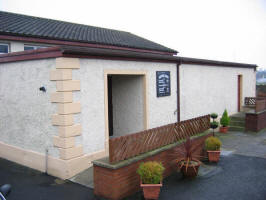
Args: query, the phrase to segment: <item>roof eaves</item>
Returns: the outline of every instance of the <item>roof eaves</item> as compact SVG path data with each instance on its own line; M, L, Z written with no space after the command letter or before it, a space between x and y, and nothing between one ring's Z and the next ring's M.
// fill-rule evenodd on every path
M30 50L18 52L9 53L0 55L0 63L4 63L20 61L34 60L41 59L53 58L60 57L63 55L61 50L60 47L56 46L57 47L52 47L39 49L35 50Z
M123 50L112 49L100 48L84 47L70 46L62 45L64 46L58 46L34 50L4 54L0 55L0 63L17 61L24 60L30 60L43 58L58 57L68 57L91 58L105 59L126 60L136 60L156 62L168 62L180 64L188 64L207 65L217 67L215 66L228 67L252 68L256 71L257 65L253 64L238 63L212 60L201 59L175 56L159 54L150 53L138 52Z
M232 67L249 68L254 68L256 70L257 67L259 67L255 64L251 64L241 63L233 62L219 61L215 60L201 59L196 58L182 57L177 57L181 63L186 64L192 64L207 65L211 66L215 65L215 66Z

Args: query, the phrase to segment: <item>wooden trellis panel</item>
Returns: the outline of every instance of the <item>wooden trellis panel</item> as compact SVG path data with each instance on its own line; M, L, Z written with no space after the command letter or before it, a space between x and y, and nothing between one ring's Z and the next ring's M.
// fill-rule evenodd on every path
M250 105L255 105L256 103L256 97L245 97L245 105L249 106Z
M123 160L139 155L143 153L148 152L163 146L177 142L179 140L184 139L189 136L192 136L205 131L210 128L210 116L208 115L199 117L177 123L170 124L136 133L109 139L109 159L110 163L114 163Z

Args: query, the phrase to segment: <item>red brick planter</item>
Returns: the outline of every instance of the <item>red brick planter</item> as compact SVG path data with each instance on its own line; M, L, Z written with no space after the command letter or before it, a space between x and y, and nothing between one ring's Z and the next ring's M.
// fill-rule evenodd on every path
M94 174L94 194L98 196L104 197L108 199L117 200L124 198L137 192L141 190L140 184L140 180L139 176L136 172L141 162L152 161L157 161L162 163L165 168L164 177L166 177L177 171L177 165L173 162L174 158L172 157L173 149L178 148L183 148L183 145L180 144L176 146L177 145L172 144L172 147L168 149L160 151L156 150L146 153L146 157L142 155L120 162L116 164L110 164L108 158L101 159L93 162ZM207 134L200 136L193 139L193 143L198 144L198 143L202 144L199 149L195 153L198 155L203 155L203 149L204 143L206 138L212 136L212 134Z
M160 188L162 187L162 183L158 184L142 184L141 182L140 186L142 187L145 200L146 199L152 199L157 200L159 196L160 192Z
M206 151L208 152L208 156L209 162L218 162L220 157L220 151Z
M246 131L258 132L259 131L265 128L266 128L266 110L261 112L255 113L246 113L245 126Z

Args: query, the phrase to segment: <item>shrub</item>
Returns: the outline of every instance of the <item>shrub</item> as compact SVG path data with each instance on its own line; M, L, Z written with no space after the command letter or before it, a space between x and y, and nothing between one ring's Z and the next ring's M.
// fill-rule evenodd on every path
M222 144L220 140L216 137L215 137L211 136L213 137L208 137L205 141L205 146L206 150L213 151L220 150L220 148Z
M139 174L143 184L159 184L163 177L163 173L165 168L164 168L162 164L155 161L147 161L149 162L141 163L137 171L138 175Z
M225 127L229 125L230 119L228 115L226 108L223 113L222 118L220 120L221 125Z
M212 129L216 129L219 125L219 123L215 121L211 122L210 121L210 126Z
M218 114L216 113L211 113L211 115L210 115L212 119L216 119L218 116Z
M194 167L194 163L197 162L197 163L201 163L201 161L199 160L202 156L197 153L200 148L201 150L201 143L193 143L190 137L187 137L185 142L183 144L183 148L175 148L172 155L176 158L172 160L174 161L173 162L178 164L178 168L181 169L184 165L187 173L188 169L188 167L193 165L193 169L195 173L197 173L197 169Z

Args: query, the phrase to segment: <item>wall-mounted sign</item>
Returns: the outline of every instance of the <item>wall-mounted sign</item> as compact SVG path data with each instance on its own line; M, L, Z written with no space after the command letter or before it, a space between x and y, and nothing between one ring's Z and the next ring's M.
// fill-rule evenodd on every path
M170 71L156 71L156 81L157 93L157 97L169 96L171 95L170 82Z

